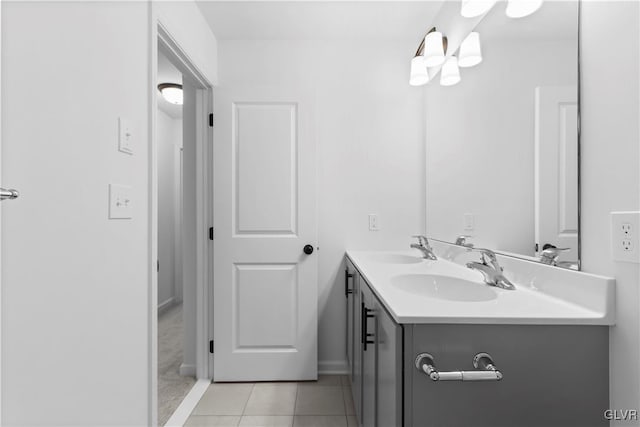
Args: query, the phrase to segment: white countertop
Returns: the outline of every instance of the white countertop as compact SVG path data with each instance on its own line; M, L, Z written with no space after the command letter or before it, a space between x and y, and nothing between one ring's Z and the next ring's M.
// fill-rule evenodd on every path
M419 251L414 250L402 252L347 251L347 255L397 323L525 324L536 325L548 324L567 325L615 325L615 279L608 278L506 257L497 257L505 269L504 275L515 284L516 290L505 290L485 285L481 273L464 267L464 258L477 255L462 249L440 246L442 254L437 261L420 259L418 263L400 264L379 261L386 255L404 255L421 258ZM488 289L481 289L490 296L481 301L461 301L432 297L427 294L405 289L397 285L397 275L429 274L454 277L473 282Z

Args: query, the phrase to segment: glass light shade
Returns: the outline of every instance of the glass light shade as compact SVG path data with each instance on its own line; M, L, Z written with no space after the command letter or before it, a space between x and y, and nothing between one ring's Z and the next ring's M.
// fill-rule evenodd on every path
M163 97L167 101L172 104L179 105L183 105L183 91L181 87L176 87L170 86L172 87L165 87L160 90Z
M420 86L425 84L429 82L429 77L426 66L424 62L424 56L417 56L412 59L411 64L411 68L409 84L412 86Z
M479 33L475 32L471 32L463 41L459 49L458 58L458 63L459 67L472 67L482 62L481 46L480 43Z
M441 72L440 84L443 86L451 86L457 84L461 79L457 58L454 56L450 56L446 61L442 67Z
M519 18L527 16L534 13L542 6L543 0L509 0L506 9L506 15L511 18Z
M445 59L445 54L443 44L443 37L441 32L436 31L432 31L426 35L425 39L424 50L424 62L426 67L435 67L440 65L444 63Z
M462 0L461 5L461 16L468 18L476 17L482 15L487 12L493 7L497 0Z

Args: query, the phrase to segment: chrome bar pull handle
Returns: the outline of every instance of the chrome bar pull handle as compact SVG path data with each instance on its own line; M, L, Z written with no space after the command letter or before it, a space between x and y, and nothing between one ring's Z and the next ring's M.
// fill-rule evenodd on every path
M11 200L16 199L19 197L19 193L17 190L13 189L6 189L0 188L0 201L3 200Z
M434 359L432 355L428 353L421 353L416 357L415 362L416 368L420 371L424 372L432 381L500 381L503 377L501 372L496 368L490 355L486 353L479 353L474 356L473 361L473 366L478 370L472 371L452 371L442 372L438 371L435 365Z

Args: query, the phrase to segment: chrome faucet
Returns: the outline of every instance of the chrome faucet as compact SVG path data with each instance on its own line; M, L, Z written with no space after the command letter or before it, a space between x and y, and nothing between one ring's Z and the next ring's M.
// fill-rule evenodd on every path
M540 262L548 265L557 266L559 257L562 252L570 250L569 248L546 247L540 254Z
M455 242L455 245L461 246L469 248L473 248L474 247L473 243L467 243L467 238L471 237L473 236L465 235L462 235L458 236Z
M488 249L474 249L481 253L481 262L470 262L465 265L469 268L477 270L483 274L485 283L489 285L509 290L516 290L515 286L503 275L503 269L499 264L495 253Z
M410 247L416 249L420 250L423 254L423 258L433 260L438 260L432 249L426 237L421 235L416 235L411 237L418 239L418 243L414 243L410 245Z

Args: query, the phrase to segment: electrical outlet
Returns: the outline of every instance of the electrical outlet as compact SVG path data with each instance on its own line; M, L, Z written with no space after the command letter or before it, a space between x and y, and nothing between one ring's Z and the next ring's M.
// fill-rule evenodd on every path
M611 247L613 260L623 262L640 263L640 253L638 250L639 243L637 230L640 225L640 212L611 212Z
M376 214L369 214L368 218L369 220L369 230L372 231L378 231L380 230L379 223L378 215Z
M464 219L464 226L465 234L471 234L468 232L472 232L474 229L475 218L474 214L470 213L466 213L463 215Z

